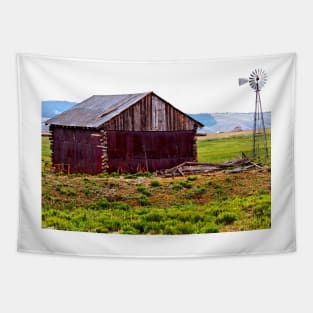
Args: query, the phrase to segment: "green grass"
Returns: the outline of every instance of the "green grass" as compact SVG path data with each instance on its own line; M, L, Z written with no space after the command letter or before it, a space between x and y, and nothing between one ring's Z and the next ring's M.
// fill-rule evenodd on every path
M174 206L162 209L151 207L138 207L130 208L126 203L120 202L115 202L111 204L107 201L100 201L93 207L85 208L81 207L59 210L51 207L43 208L42 213L42 226L45 228L52 228L62 230L93 232L116 232L124 234L182 234L203 233L236 230L249 230L257 228L269 228L271 223L270 214L270 210L271 200L269 195L263 195L259 196L253 196L242 199L227 200L220 202L212 202L200 207L196 204L188 203L182 206Z
M244 152L248 157L251 155L252 139L252 135L242 135L238 136L230 137L226 138L206 139L201 139L197 141L198 151L198 161L201 162L218 163L237 158L241 157L241 153ZM270 153L271 135L268 131L267 137L269 150L269 155Z
M42 165L43 167L47 167L51 165L51 155L50 142L49 138L45 137L42 137Z
M50 156L50 141L45 136L42 140L42 227L64 230L76 231L130 234L178 234L207 233L271 228L271 217L270 172L244 172L235 174L191 175L187 177L167 178L156 177L151 173L121 174L116 173L95 175L79 174L63 175L62 173L54 174L49 171L51 163ZM239 135L241 136L215 139L201 139L197 141L198 149L198 158L200 162L221 162L241 156L241 151L247 154L251 149L251 135Z

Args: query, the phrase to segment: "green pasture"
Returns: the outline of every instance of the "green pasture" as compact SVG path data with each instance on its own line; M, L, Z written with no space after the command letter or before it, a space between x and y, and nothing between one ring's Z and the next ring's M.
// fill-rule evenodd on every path
M110 233L133 234L177 234L206 233L271 228L271 200L270 167L265 171L250 171L233 174L194 175L188 177L162 178L150 173L126 174L120 175L116 173L95 175L79 174L64 175L60 173L51 173L50 145L48 137L42 137L42 227L61 230ZM243 151L249 157L251 149L252 136L247 133L225 138L201 138L197 140L198 152L198 161L216 163L240 157ZM270 132L267 138L270 144Z

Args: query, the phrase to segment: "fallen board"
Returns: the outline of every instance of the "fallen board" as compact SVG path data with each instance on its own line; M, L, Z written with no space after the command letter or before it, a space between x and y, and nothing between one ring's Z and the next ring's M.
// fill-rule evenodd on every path
M158 175L165 177L178 176L182 176L203 173L208 173L222 171L229 173L236 173L244 171L250 169L255 168L264 169L261 165L254 162L245 157L233 160L227 161L223 163L207 163L189 162L185 162L178 165L172 168L158 171Z

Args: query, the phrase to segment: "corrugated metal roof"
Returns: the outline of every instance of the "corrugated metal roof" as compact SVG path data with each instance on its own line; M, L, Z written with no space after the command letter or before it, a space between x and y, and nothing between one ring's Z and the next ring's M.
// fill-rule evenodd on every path
M78 127L89 127L96 128L102 125L109 120L131 106L151 92L146 93L131 94L115 95L95 95L74 106L70 109L46 121L47 125L54 125Z
M149 94L155 94L152 92L146 92L146 93L111 95L95 95L74 106L70 109L46 121L45 125L55 125L75 127L84 127L97 128L99 127L131 106ZM186 114L178 110L189 118L193 120L202 128L202 124Z

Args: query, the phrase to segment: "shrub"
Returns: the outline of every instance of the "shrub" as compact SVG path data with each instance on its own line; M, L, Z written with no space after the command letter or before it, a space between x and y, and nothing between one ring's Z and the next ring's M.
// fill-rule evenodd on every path
M175 182L175 184L174 182L172 188L177 191L182 189L183 187L179 182Z
M188 176L187 179L189 181L194 181L198 179L198 176L196 175L191 175L193 176Z
M161 185L159 181L157 180L151 180L150 185L153 187L159 187Z
M141 184L138 184L137 187L137 191L142 193L142 194L146 196L150 196L151 194L151 192Z
M188 189L192 188L192 184L187 180L183 181L180 182L180 183L182 186L183 187Z
M95 208L98 209L105 209L109 208L109 203L107 199L106 198L103 198L99 199L97 203Z
M175 228L176 228L176 233L179 234L191 234L195 232L196 232L195 225L194 225L189 222L186 222L182 223L178 223Z
M216 219L216 222L219 224L230 224L234 222L234 221L238 219L238 218L237 214L230 212L226 212L219 214Z
M203 195L201 194L205 193L206 190L205 187L201 186L197 186L194 190L194 193L198 196Z
M157 234L159 234L163 228L161 224L158 222L152 221L150 222L146 222L144 226L144 233Z
M153 174L148 171L144 172L138 172L135 174L137 178L138 177L151 177L152 175Z
M106 176L113 177L119 177L119 174L116 172L112 172L110 173Z
M162 210L153 209L155 210L151 210L148 214L145 215L145 219L148 221L160 222L165 216L164 211Z
M208 223L210 224L207 224L200 229L200 232L203 233L215 233L219 232L219 229L217 225L213 223Z
M215 207L214 207L210 209L209 209L207 213L211 215L216 217L220 214L223 213L223 208L218 206L217 206ZM213 205L216 203L212 203Z
M206 190L205 187L201 186L202 187L198 186L194 188L188 192L185 196L188 200L189 199L196 197L200 197Z
M133 227L130 225L125 225L123 226L122 227L122 228L120 232L123 234L138 234L138 230Z
M130 209L130 205L127 203L120 201L116 201L118 202L113 202L112 204L112 208L115 209L122 210L126 210Z
M104 224L107 229L108 227L109 231L114 232L119 231L121 226L121 222L119 220L115 219L110 219L112 220L106 220Z
M184 212L180 212L177 216L177 220L184 222L189 221L190 221L192 213L187 211L182 211Z
M253 209L253 212L254 216L259 217L271 217L271 206L269 202L265 201L263 202L261 202L257 203Z
M141 220L137 220L130 225L138 231L138 233L144 233L145 227L145 223L146 225L145 221L144 221L140 219Z
M229 183L231 182L231 178L230 177L226 177L225 180L228 184Z
M165 227L163 231L163 234L170 235L176 234L176 230L174 226L170 225L165 225Z
M146 198L148 197L144 195L140 195L138 198L138 201L141 206L145 206L150 204L150 202L148 198Z

